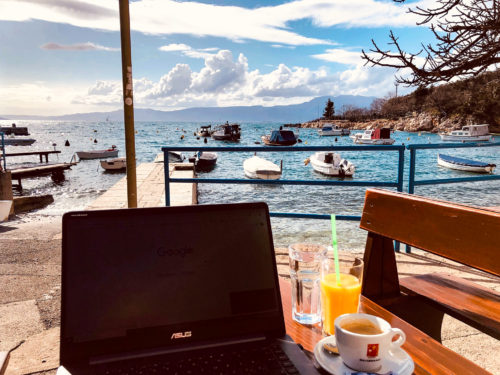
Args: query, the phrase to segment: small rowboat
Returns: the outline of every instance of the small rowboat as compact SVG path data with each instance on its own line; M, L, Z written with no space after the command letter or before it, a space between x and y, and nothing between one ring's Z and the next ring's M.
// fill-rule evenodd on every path
M253 156L245 160L243 164L244 172L246 177L254 179L275 180L280 178L282 174L282 167L275 164L268 160L261 158L257 156Z
M355 167L352 163L345 159L342 159L338 153L321 151L315 153L306 160L306 165L310 162L312 166L315 171L328 176L351 177L353 176L355 171Z
M81 159L96 159L100 158L117 157L118 155L118 150L114 144L111 148L104 150L81 151L76 152L77 156Z
M460 158L448 155L438 154L438 160L437 158L438 165L440 165L447 168L464 171L480 173L492 173L496 165L468 159Z
M32 138L20 137L7 137L5 138L4 139L4 143L7 147L7 145L14 146L28 146L33 144L36 140ZM1 142L1 137L0 140L0 148L2 147Z
M113 159L105 160L100 161L101 167L106 170L109 171L115 171L126 170L126 158L124 157L120 157L122 158L117 158Z
M208 172L214 169L216 165L217 159L217 153L213 152L197 152L194 156L189 158L189 162L194 163L196 171Z

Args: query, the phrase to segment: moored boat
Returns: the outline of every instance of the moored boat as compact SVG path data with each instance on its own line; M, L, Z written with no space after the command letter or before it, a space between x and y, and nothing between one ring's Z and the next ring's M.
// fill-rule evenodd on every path
M203 151L205 152L197 152L194 156L189 158L190 162L194 163L196 171L208 172L214 169L216 165L217 159L218 158L217 153L213 152L209 152Z
M390 137L391 131L389 128L379 128L377 129L368 129L361 133L357 133L350 135L350 139L351 138L355 144L362 144L383 145L391 145L396 141Z
M487 163L482 162L468 159L460 158L448 155L443 154L439 154L437 159L438 165L448 168L458 170L471 172L482 173L493 173L493 171L496 166L495 164Z
M197 136L204 137L210 137L211 135L212 130L211 129L211 125L207 125L205 126L201 126L197 133Z
M240 140L241 134L241 130L240 125L235 123L231 124L227 122L225 124L219 125L211 132L211 136L214 140L231 141L235 142Z
M332 124L328 123L325 123L319 131L318 129L318 134L321 136L340 136L349 135L351 130L342 128L337 125Z
M7 145L12 146L28 146L33 144L36 140L32 138L20 137L8 136L10 137L5 137L3 142L7 147ZM0 148L1 146L1 138L0 140Z
M280 167L274 163L270 161L254 155L244 161L243 165L244 171L246 177L254 179L275 180L280 178L282 174L282 163Z
M118 155L118 150L114 144L111 148L103 150L80 151L76 152L76 153L79 158L80 159L84 160L91 159L106 158L111 157L117 157Z
M102 160L101 159L100 164L102 168L108 171L115 171L126 170L126 160L125 156L120 158L116 158L107 160Z
M279 129L281 130L274 130L268 135L261 136L262 141L265 145L274 146L290 146L296 144L297 142L298 135L293 132L294 131L289 130L285 130Z
M309 161L315 171L329 176L352 177L355 171L355 167L352 163L345 159L342 159L338 153L324 151L320 151L312 155L306 160L306 165Z
M481 124L477 125L471 125L465 126L460 130L455 130L448 133L440 133L439 135L442 141L464 141L468 142L483 141L489 141L492 136L489 132L488 124Z
M168 151L168 154L169 162L181 162L185 160L185 156L180 152L176 151Z

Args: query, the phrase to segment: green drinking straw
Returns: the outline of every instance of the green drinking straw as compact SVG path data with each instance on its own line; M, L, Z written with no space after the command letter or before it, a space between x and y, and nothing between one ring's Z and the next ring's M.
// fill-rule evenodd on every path
M340 286L340 273L339 260L337 244L336 223L336 216L333 214L331 214L331 218L332 238L332 243L334 255L334 260L336 277L337 285Z

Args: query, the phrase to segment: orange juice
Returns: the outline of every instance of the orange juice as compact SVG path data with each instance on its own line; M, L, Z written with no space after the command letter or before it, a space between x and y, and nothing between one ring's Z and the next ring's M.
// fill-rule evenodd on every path
M356 313L358 310L359 301L361 290L361 285L359 280L355 275L340 273L340 285L337 285L336 275L332 273L325 275L321 281L321 299L323 319L323 331L329 334L334 334L334 322L337 317L343 314L350 313Z

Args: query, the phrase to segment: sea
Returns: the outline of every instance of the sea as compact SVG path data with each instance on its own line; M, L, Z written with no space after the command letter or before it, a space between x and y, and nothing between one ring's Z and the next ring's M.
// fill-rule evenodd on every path
M257 201L265 201L273 212L288 212L351 215L361 215L366 187L342 186L319 186L223 184L198 184L199 204ZM125 156L125 134L123 122L83 122L7 120L0 120L0 126L9 126L13 121L18 126L27 126L31 136L37 140L31 147L20 147L6 146L7 152L19 152L41 150L61 150L60 154L49 155L49 162L69 162L77 151L110 148L113 144L119 148L119 156ZM106 172L101 168L98 160L84 160L65 172L65 181L55 183L49 176L23 180L23 195L53 194L55 202L45 208L26 215L27 219L43 216L59 216L68 211L84 209L99 196L122 178L124 174ZM279 127L282 123L241 123L242 135L239 143L226 143L209 139L207 144L193 134L202 125L211 124L206 122L136 122L135 124L135 143L137 164L152 162L163 146L257 146L261 136ZM419 186L415 188L415 194L477 206L500 206L500 180L483 182L474 182ZM418 150L416 163L417 179L449 178L471 176L475 174L447 169L437 165L437 152L497 164L496 175L500 169L500 147L467 149ZM329 220L305 219L271 218L275 246L284 247L296 242L320 243L326 245L331 244L331 226ZM367 152L345 151L340 155L356 165L356 172L352 180L375 181L396 181L398 156L396 151ZM314 172L311 166L304 163L312 152L280 152L278 147L276 151L259 155L278 164L283 161L283 179L294 180L314 180L335 179ZM253 153L219 152L217 166L213 171L201 174L203 178L227 178L244 179L243 161ZM366 234L355 221L337 221L338 249L346 251L359 251L364 249ZM298 133L302 143L295 146L354 145L349 137L319 137L317 129L301 128L290 128ZM412 133L397 131L392 134L396 145L406 144L441 143L439 135L430 133ZM7 158L7 168L40 165L38 156ZM405 190L408 178L409 151L405 153ZM500 134L493 141L500 141Z

